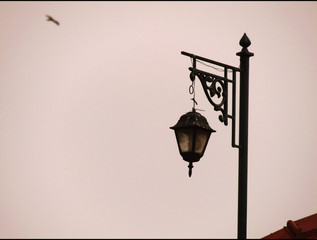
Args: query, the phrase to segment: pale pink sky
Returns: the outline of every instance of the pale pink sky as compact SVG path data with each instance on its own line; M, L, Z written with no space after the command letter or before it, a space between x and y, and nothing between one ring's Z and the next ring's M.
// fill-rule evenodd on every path
M159 2L75 2L2 2L0 4L0 163L0 238L237 238L237 172L238 150L231 147L231 121L227 127L218 121L219 112L215 112L205 97L199 82L196 86L196 99L211 127L217 131L212 135L203 158L194 165L193 174L189 179L187 165L179 154L174 134L169 128L175 124L180 116L191 109L191 96L188 92L190 58L181 55L181 50L239 67L239 40L245 32L252 42L249 50L255 54L250 60L248 216L248 238L260 238L283 227L289 219L296 220L317 212L317 124L317 60L317 2L215 2L211 1ZM46 21L46 14L53 15L62 25Z

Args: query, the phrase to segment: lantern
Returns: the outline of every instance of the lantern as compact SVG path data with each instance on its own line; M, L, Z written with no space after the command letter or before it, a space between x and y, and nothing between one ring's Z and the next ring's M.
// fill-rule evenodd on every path
M194 107L193 110L181 116L179 120L176 125L170 128L174 130L179 150L181 155L185 161L189 162L188 169L189 167L189 177L191 177L193 165L193 162L198 162L203 155L205 151L210 136L212 132L217 132L211 128L208 123L205 117L195 111Z

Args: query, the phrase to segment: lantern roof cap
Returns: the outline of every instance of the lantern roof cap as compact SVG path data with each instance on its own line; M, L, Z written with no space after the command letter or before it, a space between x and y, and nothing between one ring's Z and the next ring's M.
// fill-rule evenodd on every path
M194 107L193 110L181 116L179 120L175 126L169 128L174 129L188 127L195 127L202 128L204 129L209 130L212 132L217 132L211 128L208 123L206 118L199 113L195 111Z

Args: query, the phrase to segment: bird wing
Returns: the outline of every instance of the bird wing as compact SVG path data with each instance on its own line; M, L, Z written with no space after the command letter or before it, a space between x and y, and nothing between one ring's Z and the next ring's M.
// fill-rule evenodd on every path
M59 22L52 18L51 16L47 15L46 14L47 18L47 21L51 21L58 25L59 25Z

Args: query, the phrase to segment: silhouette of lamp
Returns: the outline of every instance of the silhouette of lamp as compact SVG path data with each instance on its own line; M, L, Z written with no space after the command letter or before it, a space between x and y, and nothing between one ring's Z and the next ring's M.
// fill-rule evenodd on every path
M238 175L238 228L237 235L238 239L246 239L247 233L247 186L248 164L248 122L249 100L249 60L254 54L247 49L251 44L251 42L245 33L239 43L242 48L236 55L240 57L240 66L236 67L206 58L182 51L181 54L190 57L192 61L192 67L189 67L192 84L189 89L191 94L194 94L194 98L192 98L194 104L193 111L183 115L175 126L170 128L175 131L178 147L181 155L185 161L189 162L189 176L191 176L193 166L193 162L198 162L203 155L211 133L215 131L208 124L206 118L195 111L195 95L194 87L195 77L199 79L205 94L208 100L213 107L215 111L220 111L219 119L226 127L230 119L232 123L232 133L231 144L233 148L238 148L239 152ZM238 128L239 136L238 145L236 142L236 95L237 75L240 75L239 82L239 124ZM222 72L220 75L213 72L208 72L201 70L196 67L197 62ZM230 87L232 91L232 98L231 111L229 111L229 91Z
M176 125L170 128L174 130L180 154L183 158L183 160L189 162L188 169L189 167L189 178L192 174L193 162L198 162L204 153L210 137L211 133L215 131L209 125L205 117L195 111L195 108L193 108L192 111L182 115Z

